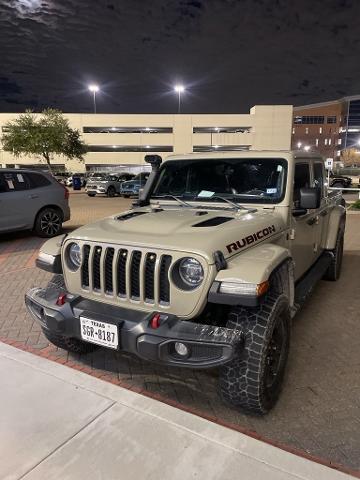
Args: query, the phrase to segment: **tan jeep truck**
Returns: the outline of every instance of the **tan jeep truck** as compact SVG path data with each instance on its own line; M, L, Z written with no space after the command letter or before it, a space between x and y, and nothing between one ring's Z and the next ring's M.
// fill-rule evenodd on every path
M195 154L168 157L164 162L156 155L146 157L153 170L134 209L76 229L72 233L47 241L40 250L37 265L56 274L46 289L34 288L25 295L28 310L39 323L50 342L71 352L83 353L100 346L132 353L148 361L193 368L219 367L220 390L224 399L252 413L263 414L269 411L278 398L283 380L289 347L291 319L319 279L337 280L341 269L345 223L345 211L340 193L327 193L322 157L287 151L244 151L227 153Z

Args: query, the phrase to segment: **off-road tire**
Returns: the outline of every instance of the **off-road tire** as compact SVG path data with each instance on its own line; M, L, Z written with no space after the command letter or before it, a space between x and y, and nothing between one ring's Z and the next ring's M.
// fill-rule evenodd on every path
M86 194L90 197L95 197L95 194L88 194L90 193Z
M224 400L250 413L258 415L265 415L274 406L279 396L283 381L290 343L290 327L291 323L288 297L283 294L268 294L261 305L255 308L233 307L229 313L227 328L237 329L243 332L244 343L239 345L238 351L232 361L220 368L220 391ZM280 349L276 346L280 339ZM273 364L274 355L277 359ZM274 368L276 374L272 373Z
M116 191L114 187L110 186L107 191L107 196L110 197L114 197L116 193Z
M38 213L34 225L34 230L37 235L44 238L50 238L60 234L62 230L63 214L59 209L49 207L45 208Z
M335 249L332 249L333 257L329 266L323 278L330 281L337 281L339 278L341 273L343 256L344 236L344 232L340 230L338 234Z
M99 348L96 345L89 343L84 342L75 338L71 338L56 334L52 333L44 328L42 330L44 335L51 343L60 348L72 353L81 354L89 353Z

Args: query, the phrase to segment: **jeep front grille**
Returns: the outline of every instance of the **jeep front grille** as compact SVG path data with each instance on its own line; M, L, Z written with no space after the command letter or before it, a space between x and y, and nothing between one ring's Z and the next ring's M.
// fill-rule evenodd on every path
M90 292L98 293L120 299L138 301L145 304L160 305L170 305L170 292L169 271L173 260L171 255L158 255L154 252L120 247L109 247L102 245L92 245L84 244L83 249L83 260L81 268L81 280L82 288Z

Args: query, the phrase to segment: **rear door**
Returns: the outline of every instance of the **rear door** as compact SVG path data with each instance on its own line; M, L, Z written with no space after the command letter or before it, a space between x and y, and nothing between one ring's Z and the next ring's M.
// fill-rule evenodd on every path
M315 223L314 227L315 233L315 248L316 250L315 255L319 257L322 252L323 248L322 247L325 243L327 237L327 233L329 218L329 212L330 206L329 201L325 193L325 171L324 166L321 160L314 160L313 165L313 186L319 188L321 191L321 202L320 207L315 218Z
M0 172L0 231L7 231L19 229L24 229L33 227L30 223L31 219L29 216L29 185L28 180L22 172L5 172Z

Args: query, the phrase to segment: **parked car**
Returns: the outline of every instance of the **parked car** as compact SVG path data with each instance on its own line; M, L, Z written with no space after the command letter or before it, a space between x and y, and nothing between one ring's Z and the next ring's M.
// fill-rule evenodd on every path
M150 174L149 172L142 172L138 174L131 180L126 182L123 182L120 188L120 196L127 198L131 196L137 196L139 193L140 189L142 189L145 185L148 178Z
M332 171L330 171L330 182L329 186L335 188L350 188L352 183L352 178L343 175L337 174Z
M50 342L71 352L84 353L99 346L136 355L146 362L155 362L175 367L208 368L219 367L219 389L225 401L254 414L266 414L275 404L281 392L288 356L292 318L306 301L320 279L336 281L341 273L346 215L340 191L329 192L324 187L324 160L319 156L302 152L267 151L213 153L170 156L163 162L157 154L145 158L153 167L149 188L144 189L135 208L81 227L65 236L62 242L50 240L41 248L37 266L57 274L57 286L32 288L26 295L27 308ZM319 331L314 317L307 325L315 337ZM318 337L319 345L325 339Z
M52 237L61 233L62 227L62 223L70 219L69 197L69 193L65 186L57 181L53 176L47 173L23 169L1 169L0 174L0 233L17 230L32 230L38 235L42 237Z
M90 197L100 194L106 195L109 197L113 197L120 193L120 188L122 183L131 179L135 176L129 173L122 173L120 174L110 174L105 177L98 178L94 177L88 180L85 190Z

